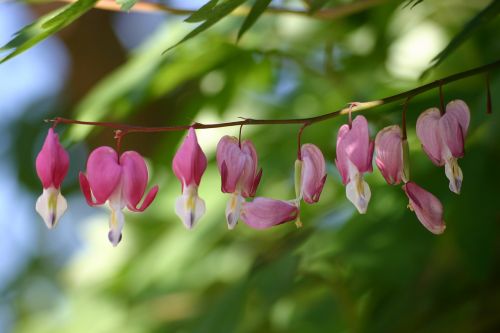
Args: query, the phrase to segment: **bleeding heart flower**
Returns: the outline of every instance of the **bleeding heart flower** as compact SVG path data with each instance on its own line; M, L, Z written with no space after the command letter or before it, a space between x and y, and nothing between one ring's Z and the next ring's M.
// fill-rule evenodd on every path
M237 138L229 136L224 136L219 142L217 146L217 163L221 176L222 192L227 193L232 193L226 207L226 217L228 228L233 229L236 225L240 215L241 205L245 202L244 198L253 197L259 184L262 174L262 168L257 172L258 157L252 142L248 141L243 141L240 146Z
M374 146L373 143L369 138L368 124L366 118L362 116L357 116L352 123L351 129L347 124L341 126L338 132L337 140L336 157L335 163L342 177L343 184L346 185L346 196L355 206L361 214L366 213L367 208L371 195L370 188L363 178L363 174L367 172L372 172L372 159Z
M49 229L55 227L61 217L67 209L67 202L60 192L60 188L69 168L69 157L67 153L60 143L58 135L50 127L43 146L36 159L36 169L38 176L42 183L43 187L43 194L37 199L36 206L36 210L43 219Z
M111 213L109 223L110 230L108 234L108 238L114 247L122 240L122 230L125 222L122 210L126 207L131 211L138 212L144 211L151 203L154 199L158 191L158 186L154 186L145 197L142 205L138 207L139 203L144 195L148 181L148 172L146 164L142 156L134 151L129 151L125 152L119 157L116 151L110 147L105 146L95 149L90 155L87 162L87 170L86 175L81 172L79 177L81 189L86 199L87 203L91 206L101 205L108 202Z
M207 166L207 159L198 142L194 128L190 127L187 136L174 157L172 165L174 173L181 183L182 187L182 195L177 198L175 211L188 229L192 229L196 223L202 216L205 212L205 203L202 199L198 197L198 188L203 174Z
M402 186L402 187L409 199L409 208L414 211L422 225L431 232L435 234L439 234L443 233L446 227L443 218L443 207L440 201L431 193L422 188L413 182L409 182Z
M450 181L449 187L452 192L459 194L463 178L462 172L456 160L464 156L464 144L470 120L470 114L468 106L461 100L456 100L449 103L446 107L446 112L441 116L440 111L436 108L431 108L423 112L418 118L416 128L417 135L422 144L424 150L433 163L438 166L445 166L445 174Z
M407 182L409 179L408 142L402 139L402 131L398 125L394 125L386 127L379 131L375 139L375 149L376 157L375 162L388 184L393 185L399 184L402 181Z
M297 202L302 198L306 202L310 204L318 202L327 176L325 161L321 150L316 146L312 144L305 144L301 146L300 160L299 158L295 164L297 176L300 176L300 181L295 180L299 187L296 191L299 195Z
M249 226L256 229L263 229L278 225L296 219L299 211L295 201L291 202L259 197L250 202L245 202L242 204L241 219Z

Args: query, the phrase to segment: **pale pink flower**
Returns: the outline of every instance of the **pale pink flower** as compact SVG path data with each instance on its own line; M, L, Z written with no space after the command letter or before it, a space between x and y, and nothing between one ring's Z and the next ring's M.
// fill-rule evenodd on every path
M124 222L123 210L126 206L130 211L138 212L142 212L149 206L154 199L158 191L158 186L154 186L148 193L144 199L142 205L138 206L144 195L148 181L148 172L146 164L142 156L138 153L134 151L127 151L120 155L111 147L104 146L96 149L90 154L87 163L87 169L86 174L81 172L79 177L81 189L89 205L92 206L102 205L107 202L111 211L108 237L111 243L115 246L121 241Z
M452 192L459 194L463 178L463 174L456 160L464 156L464 145L470 120L470 112L468 107L463 100L450 101L446 107L446 111L442 117L438 108L431 108L423 112L418 118L416 128L417 135L422 144L423 149L434 164L438 166L445 166L445 173L450 182L449 187Z
M372 172L372 159L374 146L369 137L368 124L366 118L362 116L357 116L352 123L351 129L347 124L341 126L338 132L337 140L336 157L335 163L341 175L343 184L346 185L346 197L353 203L360 213L365 214L371 195L370 188L363 178L363 174L367 172Z
M259 197L250 202L244 202L242 206L241 215L241 219L249 226L256 229L263 229L278 225L290 221L294 220L298 217L299 210L295 202L291 202L260 197Z
M327 175L326 172L326 167L324 157L320 149L316 146L312 144L305 144L301 146L301 154L300 152L301 160L296 160L296 167L300 168L300 187L298 200L302 199L307 203L312 204L318 202L326 180Z
M186 228L192 229L198 220L202 217L205 212L205 203L202 199L198 197L198 188L203 174L207 166L207 159L198 142L194 128L189 128L187 136L175 155L172 164L174 173L181 183L182 189L182 195L177 198L175 212L181 219Z
M67 209L67 202L60 192L61 185L68 171L69 165L69 156L60 143L58 135L50 127L42 148L36 159L36 170L43 187L43 194L37 199L36 206L36 210L40 215L49 229L55 227L61 217Z
M379 131L375 139L375 151L376 157L375 161L377 166L388 184L393 185L399 184L402 181L407 182L409 177L409 167L405 168L405 163L409 163L405 159L404 149L407 142L402 139L402 133L400 127L396 125L386 127Z
M226 217L228 228L233 229L236 225L240 215L241 205L245 202L244 198L253 197L259 184L263 169L257 170L258 157L252 142L248 141L243 141L240 146L237 138L229 136L224 136L219 142L217 146L217 163L221 176L222 192L232 194L227 204L226 211Z
M424 227L434 234L439 234L443 233L446 227L443 218L443 207L440 201L431 193L422 188L413 182L409 182L403 185L403 189L409 199L409 208L414 211L417 217Z

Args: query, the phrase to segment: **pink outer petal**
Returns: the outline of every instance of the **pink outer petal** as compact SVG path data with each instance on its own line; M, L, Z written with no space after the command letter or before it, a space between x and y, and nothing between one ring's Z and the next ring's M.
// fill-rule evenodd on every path
M350 161L356 166L360 173L372 172L373 141L372 143L369 138L368 123L364 116L357 116L353 121L351 130L346 135L343 146Z
M245 202L242 207L241 218L246 224L255 229L263 229L278 225L290 221L295 220L299 211L296 205L290 202L259 197L250 202Z
M225 136L218 142L216 157L219 170L221 174L222 188L222 192L227 193L232 193L236 191L236 187L243 171L246 159L244 155L239 147L237 138L229 136Z
M443 217L443 207L440 201L431 193L422 188L413 182L408 182L402 187L408 197L411 205L417 217L424 227L434 234L440 234L444 232L446 226Z
M343 184L346 185L349 181L349 176L348 172L349 168L348 166L349 162L348 157L344 149L344 141L346 136L349 131L349 126L346 124L341 126L338 132L337 138L336 151L336 157L335 162L341 176Z
M402 136L400 127L396 125L383 128L377 135L375 141L376 163L381 173L386 180L388 184L394 185L400 183L403 170L402 143Z
M470 113L466 104L460 100L456 100L449 103L446 108L446 113L440 118L439 127L443 141L448 147L452 155L457 158L464 156L464 143L470 120Z
M149 192L141 207L137 207L145 192L148 180L148 172L146 164L142 156L134 151L127 151L120 156L120 163L123 171L122 175L123 193L127 206L132 211L144 211L154 199L159 188L156 186Z
M373 143L369 138L368 124L366 118L362 116L357 116L352 123L352 127L349 129L348 125L343 125L339 130L337 139L336 164L342 177L344 185L349 182L348 169L349 161L357 168L360 173L372 172L372 160L374 147Z
M102 203L106 201L120 184L122 173L122 169L118 162L118 156L115 150L110 147L104 146L96 149L90 154L87 164L87 178L91 190L98 203Z
M254 146L252 142L247 140L242 142L241 150L245 159L243 171L240 178L240 183L242 187L242 197L252 197L254 196L262 174L262 170L256 173L258 161L257 153Z
M440 117L440 111L436 108L430 108L425 111L418 117L416 127L416 132L424 150L428 156L435 165L442 166L445 162L442 157L444 148L440 134L439 125Z
M89 206L95 206L104 204L105 201L100 201L102 202L92 200L92 196L89 182L88 180L84 173L80 172L79 177L80 187Z
M199 186L202 176L207 166L207 159L200 146L198 143L195 131L192 127L190 127L187 136L174 157L172 165L174 173L179 180L181 181L183 188L192 184Z
M319 200L326 178L326 167L323 155L320 149L316 146L312 144L304 144L301 148L301 153L303 164L302 163L301 182L301 188L304 201L311 204L316 202Z
M58 134L54 133L53 129L50 128L45 139L43 146L36 159L36 170L44 188L48 188L52 186L59 189L68 171L69 165L69 155L62 146L59 141Z

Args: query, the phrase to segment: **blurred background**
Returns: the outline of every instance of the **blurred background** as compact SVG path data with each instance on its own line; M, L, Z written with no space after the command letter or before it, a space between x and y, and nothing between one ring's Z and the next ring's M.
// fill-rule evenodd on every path
M377 169L366 178L373 192L367 215L359 215L345 197L345 191L334 164L336 131L348 119L340 117L306 128L302 141L318 144L328 161L328 178L319 204L302 206L303 229L289 223L264 231L252 230L241 222L235 230L228 232L223 214L228 196L220 192L220 178L214 161L215 145L224 134L237 135L238 127L198 131L198 138L210 162L200 187L200 195L207 203L207 213L194 230L188 232L174 213L174 202L181 188L171 169L171 159L185 133L129 134L122 143L125 149L139 151L147 160L151 176L150 185L158 184L161 192L146 213L127 213L122 243L114 249L107 239L107 209L87 207L76 180L90 151L100 145L114 145L112 131L89 127L60 125L57 129L71 156L70 170L62 188L70 207L55 230L48 230L33 208L42 188L33 167L49 126L42 120L57 116L97 121L111 121L150 126L229 121L241 118L283 118L306 117L334 111L352 101L365 101L388 96L438 78L497 60L500 53L500 18L479 30L423 81L418 79L431 60L489 0L424 1L413 8L403 8L400 1L383 1L367 10L335 20L321 20L290 14L265 14L238 44L234 41L243 17L229 16L211 29L164 55L160 54L194 27L179 16L157 13L119 13L93 9L62 32L0 66L0 332L32 333L238 332L500 332L500 182L498 174L500 158L500 71L491 72L493 114L486 115L486 94L484 74L444 86L445 100L465 99L473 114L464 158L459 161L465 176L461 196L450 193L443 169L435 167L421 150L413 128L419 113L440 103L437 89L415 97L410 104L408 121L413 180L439 197L445 207L446 233L437 237L426 231L407 207L407 198L399 186L387 186ZM293 167L296 156L296 125L243 127L243 138L254 141L264 173L257 195L283 199L293 199ZM54 4L32 5L11 2L0 4L0 45L9 41L14 33L34 19L58 7ZM373 138L379 129L401 121L401 104L395 103L365 112ZM198 9L204 1L168 1L174 7ZM299 7L300 2L272 1L276 5ZM333 7L350 1L331 1Z

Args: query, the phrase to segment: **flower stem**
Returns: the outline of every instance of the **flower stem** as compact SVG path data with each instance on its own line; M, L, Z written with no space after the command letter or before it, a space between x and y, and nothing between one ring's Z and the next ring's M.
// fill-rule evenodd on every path
M107 122L102 122L82 121L58 117L46 121L56 124L58 123L97 126L126 131L127 134L135 132L150 133L188 130L191 127L198 129L204 129L228 127L246 125L267 125L290 124L300 124L308 126L312 124L328 120L338 116L365 110L370 110L382 105L391 103L417 95L443 85L482 73L490 71L495 68L500 67L500 59L495 62L451 75L446 77L398 94L367 102L353 103L341 109L314 117L289 119L256 119L246 118L240 121L225 122L208 124L196 123L192 125L167 126L159 127L149 127Z

